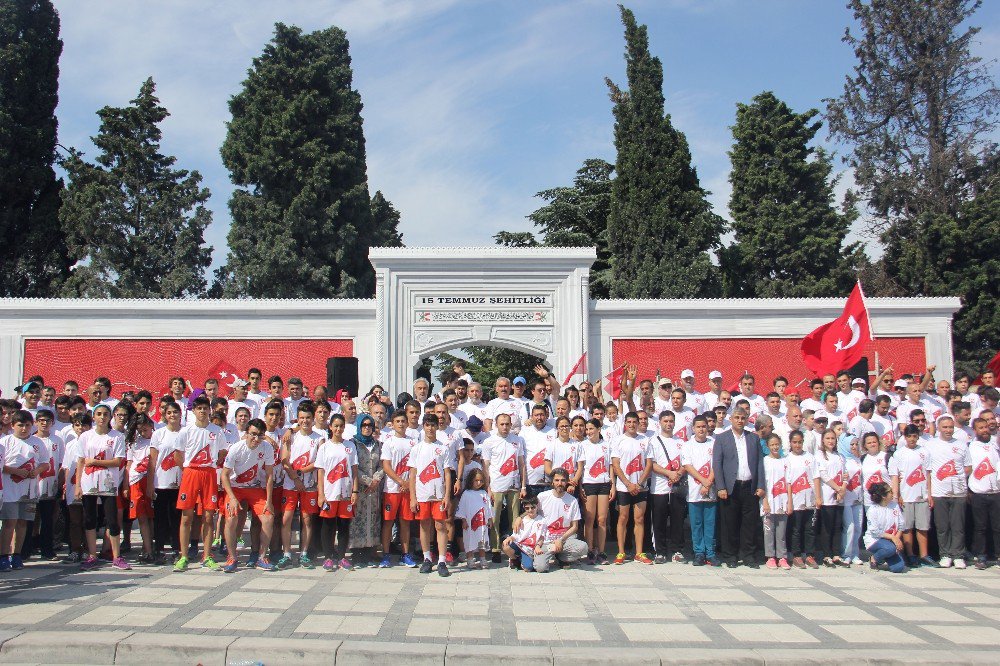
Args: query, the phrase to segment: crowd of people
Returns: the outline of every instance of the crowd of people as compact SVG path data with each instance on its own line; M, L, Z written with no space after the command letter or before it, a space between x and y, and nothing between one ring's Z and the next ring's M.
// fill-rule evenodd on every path
M18 569L32 556L95 568L105 560L118 569L169 564L180 573L196 562L211 570L386 567L395 563L447 577L456 565L478 570L497 564L539 572L584 561L589 564L664 563L780 569L867 566L899 572L919 566L985 569L1000 549L1000 447L997 434L998 394L993 373L935 381L933 365L921 375L895 377L892 368L878 371L872 382L844 373L814 379L800 395L778 376L762 396L752 374L739 377L738 390L724 391L721 372L710 372L707 393L696 390L694 372L683 369L678 385L661 376L640 381L631 366L610 401L600 382L563 387L543 365L534 367L535 377L498 378L490 401L460 362L442 377L438 394L424 378L394 400L378 385L361 398L318 385L309 392L300 378L268 377L255 367L223 386L214 378L197 387L177 376L164 396L141 389L113 399L111 380L101 376L83 389L71 379L58 391L39 376L27 378L14 399L1 399L0 572ZM614 528L616 548L608 554L608 523ZM136 524L141 543L130 543Z

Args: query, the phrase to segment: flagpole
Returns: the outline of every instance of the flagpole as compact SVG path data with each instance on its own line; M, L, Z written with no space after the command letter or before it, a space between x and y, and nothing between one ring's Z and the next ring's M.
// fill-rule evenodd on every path
M865 311L866 318L868 325L869 334L872 341L875 339L874 330L871 323L869 311L866 300L862 285L860 279L858 279L857 283L859 291Z

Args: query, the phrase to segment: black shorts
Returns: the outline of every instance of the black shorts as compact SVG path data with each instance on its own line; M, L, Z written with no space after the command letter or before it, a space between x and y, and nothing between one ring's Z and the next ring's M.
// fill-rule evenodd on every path
M643 490L636 495L632 495L627 492L618 491L616 494L616 499L618 507L623 507L641 503L645 503L648 499L648 490Z
M582 488L587 496L605 496L610 495L611 483L607 482L605 483L583 483Z

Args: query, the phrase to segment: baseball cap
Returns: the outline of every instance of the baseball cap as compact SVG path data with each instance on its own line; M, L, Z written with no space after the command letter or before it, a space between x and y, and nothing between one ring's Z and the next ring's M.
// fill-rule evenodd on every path
M894 384L894 388L907 388L907 384L906 380L901 379L897 379Z
M693 370L689 369L685 369L681 372L680 376L682 379L689 378L694 378L694 374Z
M862 378L858 377L852 380L851 385L866 385L866 381Z
M472 416L467 419L466 426L467 430L481 431L484 425L482 421L478 416Z
M721 372L717 370L713 370L708 375L709 379L720 379L722 378L722 374Z
M523 384L521 385L526 385L526 379L522 376L518 376L513 379L512 385Z
M673 385L672 381L670 378L664 377L662 378L661 378L659 382L659 386L663 387L664 386L668 386L672 387Z
M35 388L40 388L40 386L37 382L29 381L24 384L24 385L20 387L20 393L24 393L31 390Z
M231 388L245 387L249 384L246 381L236 376L231 384L226 385Z

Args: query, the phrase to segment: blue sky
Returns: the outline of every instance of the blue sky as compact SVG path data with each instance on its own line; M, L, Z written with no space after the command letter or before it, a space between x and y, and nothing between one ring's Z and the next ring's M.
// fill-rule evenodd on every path
M89 137L97 131L97 108L128 103L146 77L153 76L162 102L172 114L163 124L163 151L178 158L178 167L199 170L212 193L213 224L206 233L217 266L224 261L231 185L218 153L229 116L227 104L280 21L312 30L335 24L348 32L357 88L363 97L370 191L381 190L402 213L401 229L406 245L487 245L498 230L530 230L526 215L538 207L537 190L570 183L577 167L589 156L614 160L613 121L604 76L624 85L623 33L616 3L602 0L298 0L268 1L54 0L62 19L63 51L60 84L60 143L94 154ZM648 27L651 49L664 63L667 110L690 141L695 165L717 211L726 216L728 159L735 104L770 89L798 111L822 106L821 99L838 94L854 59L841 37L851 18L842 0L634 0L627 4ZM976 16L983 29L975 50L989 59L1000 55L1000 3L989 2Z

